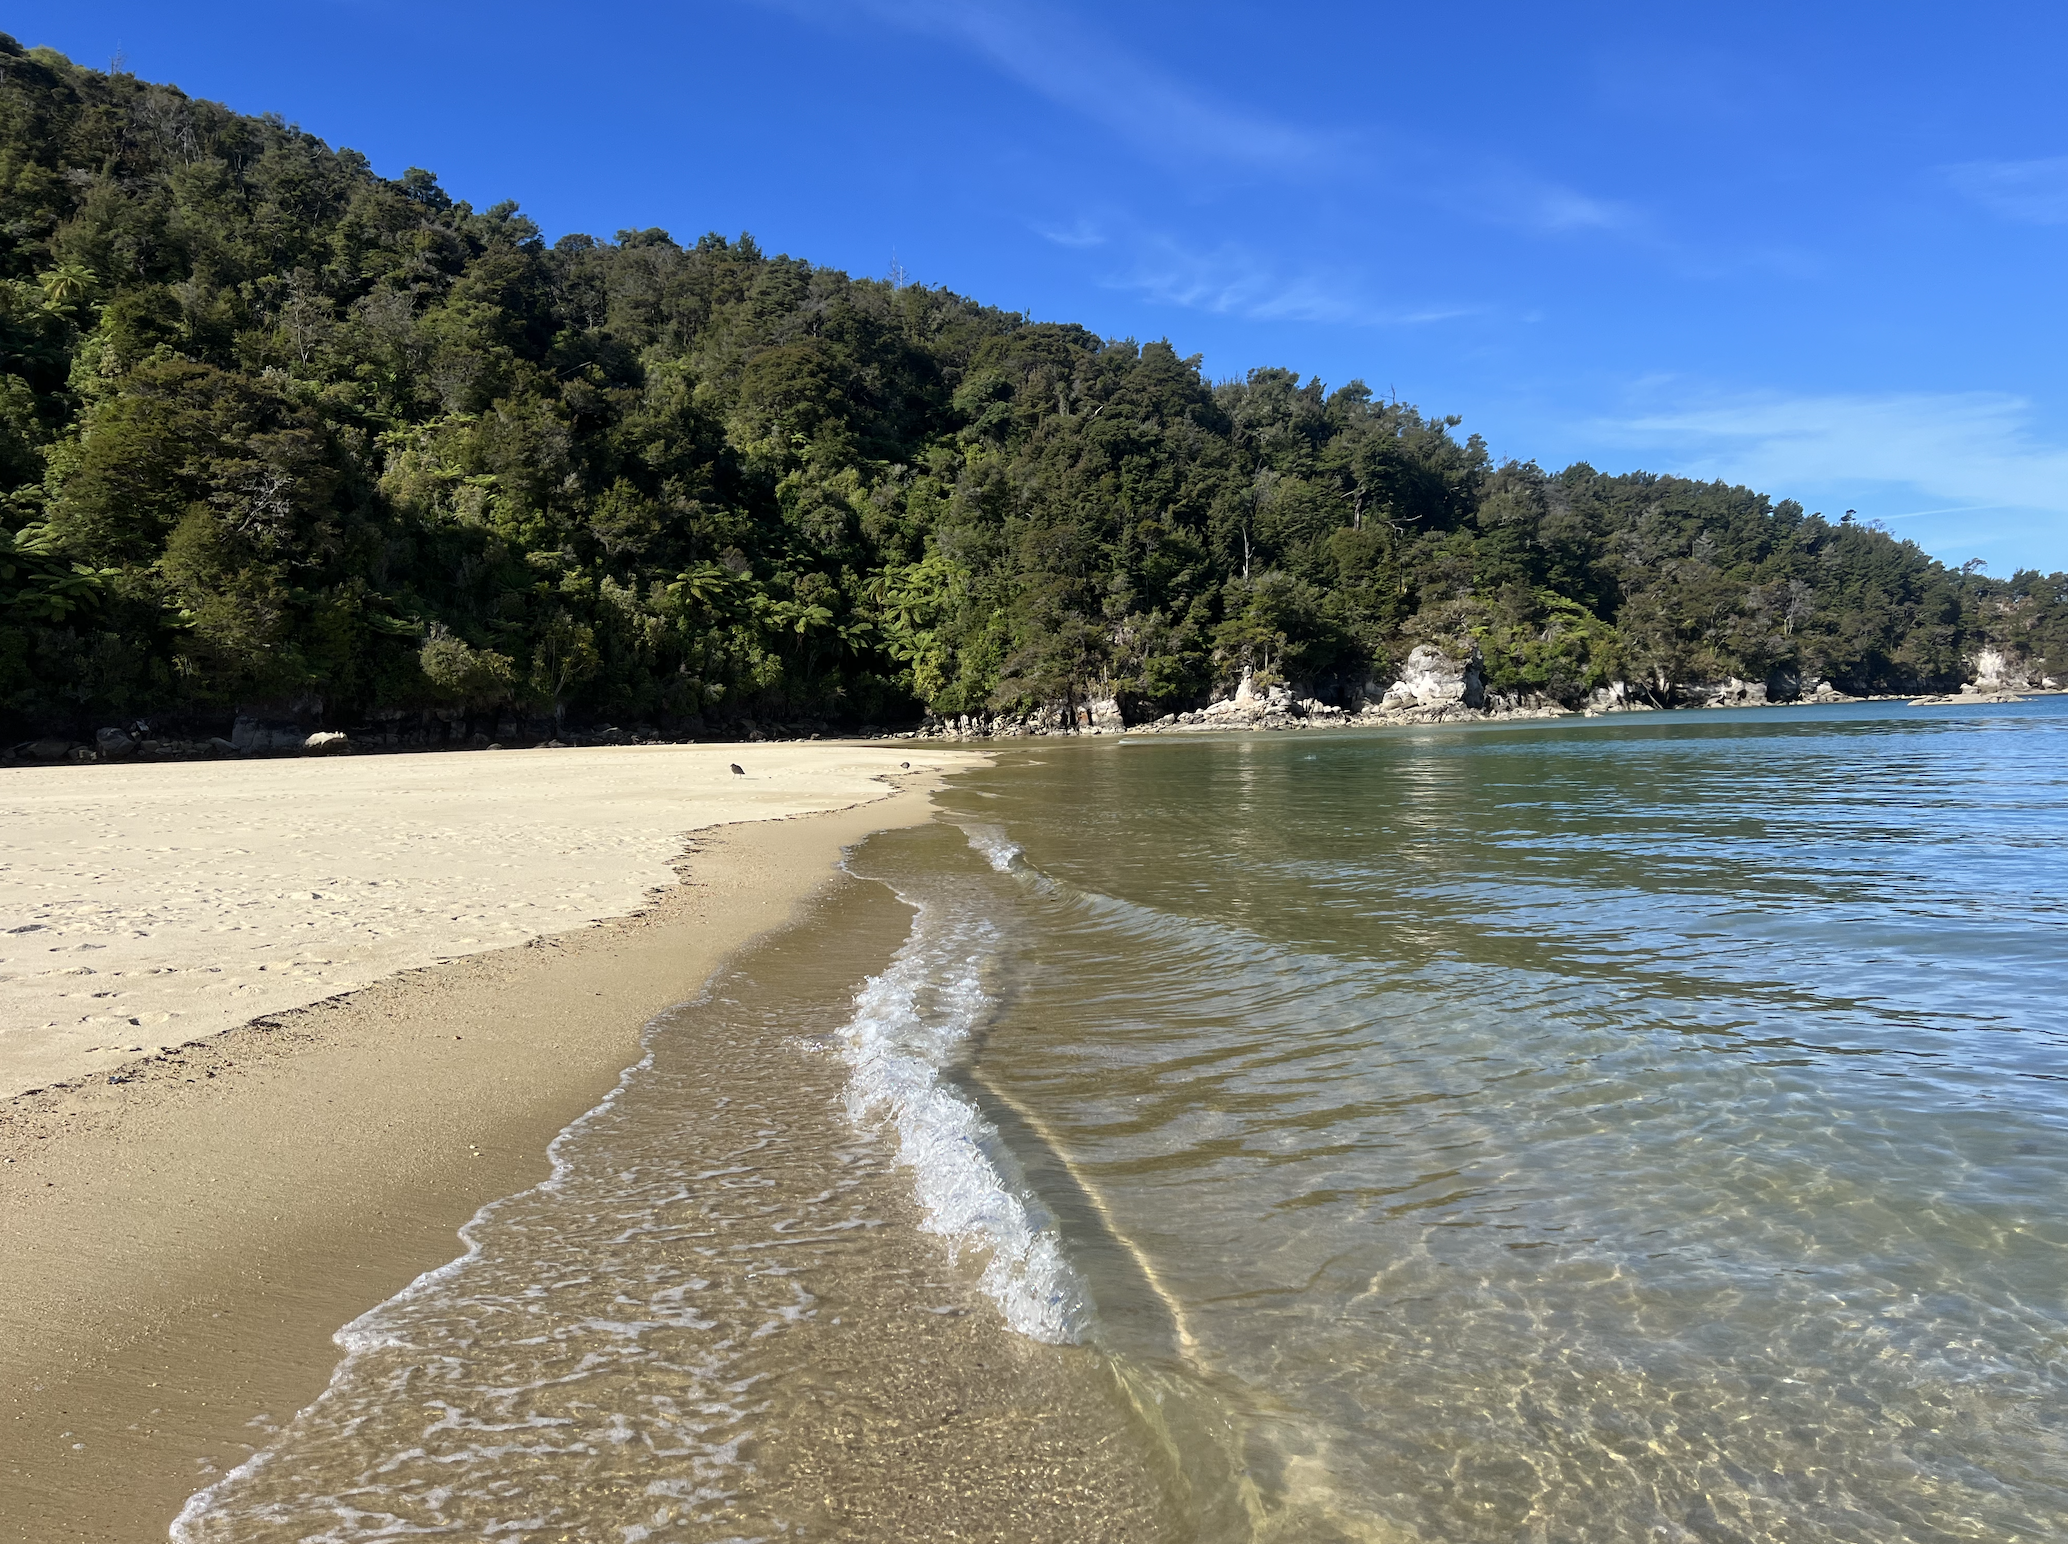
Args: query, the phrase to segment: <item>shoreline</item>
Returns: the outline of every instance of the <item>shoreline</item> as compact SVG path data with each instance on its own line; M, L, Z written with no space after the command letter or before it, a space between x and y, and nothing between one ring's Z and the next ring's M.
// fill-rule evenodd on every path
M9 1457L0 1462L0 1510L10 1539L160 1539L190 1493L234 1465L323 1389L338 1359L334 1331L461 1250L457 1230L484 1204L546 1178L550 1140L614 1088L654 1016L691 996L740 947L786 922L837 877L839 855L867 833L928 818L932 777L845 810L707 828L693 837L677 882L634 913L425 966L123 1065L116 1077L85 1077L10 1098L0 1113L0 1337L6 1343Z
M1433 728L1499 728L1606 721L1704 713L1826 708L1870 704L1918 707L2003 705L2068 694L2068 687L2022 687L2013 689L1920 696L1913 693L1830 696L1761 701L1622 706L1579 709L1542 708L1478 709L1450 703L1366 713L1273 710L1206 711L1132 724L1095 723L1066 727L1008 725L1002 729L942 727L924 729L915 737L921 744L981 748L1029 740L1204 736L1263 732L1423 730Z

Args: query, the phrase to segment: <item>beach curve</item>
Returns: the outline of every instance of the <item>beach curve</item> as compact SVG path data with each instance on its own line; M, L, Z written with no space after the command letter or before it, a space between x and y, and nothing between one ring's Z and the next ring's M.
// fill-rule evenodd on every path
M654 1014L691 996L727 954L790 917L833 876L841 851L872 831L925 818L937 774L974 758L858 745L653 748L27 772L0 794L10 812L9 911L21 910L20 876L37 869L36 825L21 812L41 807L46 893L63 881L61 839L82 810L109 810L96 839L106 846L181 803L210 818L198 771L219 801L252 803L241 782L291 788L300 813L269 874L284 896L322 859L347 859L385 784L411 788L420 810L418 872L439 873L437 805L459 814L448 827L479 848L484 810L528 804L541 825L605 830L605 864L567 842L530 867L510 861L475 879L517 936L463 946L456 931L494 910L443 911L435 884L383 939L390 953L349 962L372 979L305 979L253 1019L85 1071L45 1053L5 1067L11 1096L0 1110L0 1324L11 1407L0 1511L11 1538L157 1539L194 1486L237 1461L322 1387L337 1357L332 1331L456 1252L455 1230L484 1202L539 1180L553 1136L611 1089ZM123 967L134 998L206 961L196 928L158 932L159 960L131 947ZM600 915L526 933L513 890L566 883L571 869ZM111 862L112 884L74 883L100 927L144 888ZM240 940L278 949L306 909ZM157 891L172 894L181 878L161 872Z

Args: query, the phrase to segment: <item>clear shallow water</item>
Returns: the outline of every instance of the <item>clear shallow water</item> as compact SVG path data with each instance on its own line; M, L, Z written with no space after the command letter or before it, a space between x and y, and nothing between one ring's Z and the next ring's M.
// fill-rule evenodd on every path
M938 914L982 919L987 938L940 951L966 978L981 954L988 995L959 1052L962 1084L1002 1137L1088 1294L1075 1319L1156 1400L1187 1456L1209 1530L1309 1540L2032 1540L2068 1537L2068 702L1956 711L1867 708L1599 721L1565 728L1059 745L962 780L946 798L961 829L878 838L856 863Z
M760 950L652 1044L615 1099L562 1137L557 1180L477 1218L470 1255L359 1322L333 1388L260 1458L190 1506L183 1539L937 1537L965 1537L1484 1541L2048 1540L2068 1533L2068 699L2013 706L1672 715L1549 727L1051 744L957 781L940 825L874 838L852 861L912 908L850 898L782 947ZM899 1244L917 1222L954 1247L955 1260Z
M930 1539L1148 1541L1181 1537L1187 1510L1164 1481L1169 1467L1096 1352L1008 1331L980 1290L1068 1276L1029 1201L989 1178L952 1215L958 1228L995 1221L1006 1250L964 1250L961 1265L919 1231L910 1172L898 1167L900 1112L921 1136L957 1110L971 1133L982 1124L926 1064L893 1054L902 978L920 1005L936 1001L934 984L884 967L913 922L877 885L839 885L807 924L754 947L717 976L706 996L655 1021L644 1060L555 1144L552 1180L486 1207L467 1228L468 1252L339 1332L346 1355L322 1397L276 1433L264 1451L192 1499L172 1533L184 1544L358 1544L419 1537L509 1541L851 1540L897 1544ZM853 988L871 971L882 975L857 1005Z

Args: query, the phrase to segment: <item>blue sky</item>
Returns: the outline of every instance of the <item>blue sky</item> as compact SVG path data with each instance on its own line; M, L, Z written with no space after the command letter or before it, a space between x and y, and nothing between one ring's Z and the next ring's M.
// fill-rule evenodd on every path
M1952 562L2068 568L2068 90L2068 7L2040 5L1520 5L948 4L941 0L741 0L573 5L377 0L16 1L5 24L16 36L255 112L275 111L394 174L417 163L478 205L514 197L551 234L639 227L753 232L764 247L879 276L892 264L990 303L1201 353L1216 378L1278 364L1459 414L1504 457L1726 477L1833 514L1854 508Z

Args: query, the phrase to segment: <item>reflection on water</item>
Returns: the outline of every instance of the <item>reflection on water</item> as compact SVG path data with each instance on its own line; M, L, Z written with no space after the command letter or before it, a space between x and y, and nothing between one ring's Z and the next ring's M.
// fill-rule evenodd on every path
M1189 1446L1195 1482L1242 1498L1222 1527L1299 1540L2000 1540L2068 1537L2068 936L2068 714L2057 700L1956 713L1868 708L1642 719L1569 728L1052 746L968 779L947 797L963 829L879 837L856 863L930 906L985 922L992 1009L957 1058L1093 1295L1090 1329Z

